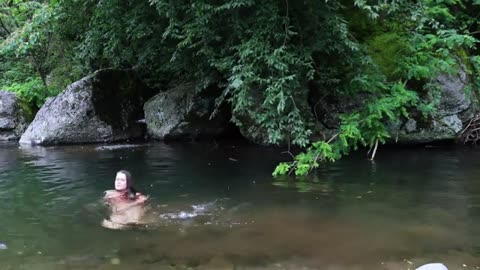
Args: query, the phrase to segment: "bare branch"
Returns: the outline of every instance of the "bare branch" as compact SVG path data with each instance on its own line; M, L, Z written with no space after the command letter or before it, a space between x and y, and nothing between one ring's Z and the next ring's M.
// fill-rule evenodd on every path
M373 152L371 158L371 160L374 160L374 156L375 157L378 146L378 137L375 142L375 144Z

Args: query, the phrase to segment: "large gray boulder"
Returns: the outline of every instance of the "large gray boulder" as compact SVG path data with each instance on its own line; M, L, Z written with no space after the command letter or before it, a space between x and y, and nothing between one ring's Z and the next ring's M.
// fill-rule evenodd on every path
M27 127L27 122L28 114L26 107L23 105L21 100L17 97L15 93L6 91L0 91L0 141L5 141L18 140Z
M68 86L64 91L54 98L49 98L39 111L35 118L20 139L21 144L47 145L64 144L111 142L144 137L144 127L136 122L143 118L143 104L151 95L149 89L130 71L107 69L98 71Z
M149 100L144 107L148 135L152 138L162 140L174 139L184 140L214 138L222 136L232 131L232 126L230 122L230 112L225 108L220 108L217 114L211 120L211 115L215 108L215 100L220 91L213 89L206 90L198 93L193 84L187 83L158 94Z

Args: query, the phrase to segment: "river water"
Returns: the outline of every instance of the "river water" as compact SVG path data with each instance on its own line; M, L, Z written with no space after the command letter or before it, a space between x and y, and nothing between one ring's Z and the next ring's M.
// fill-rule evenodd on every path
M480 269L480 150L460 148L379 149L375 163L367 160L362 151L335 163L324 164L315 175L293 181L287 178L273 179L271 174L277 162L288 157L280 153L285 149L264 148L230 143L176 144L153 143L140 145L109 146L21 147L15 144L0 144L0 244L0 270L35 269L224 269L306 269L413 269L425 263L442 262L451 269ZM104 190L112 188L115 172L121 169L131 170L136 188L151 197L148 207L149 226L121 231L108 230L99 225L107 213L100 199Z

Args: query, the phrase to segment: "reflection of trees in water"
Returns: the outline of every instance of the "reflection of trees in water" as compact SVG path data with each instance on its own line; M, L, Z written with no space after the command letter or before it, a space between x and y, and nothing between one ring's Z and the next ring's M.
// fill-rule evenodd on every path
M14 170L18 163L18 161L15 157L17 153L16 147L17 148L18 147L16 143L10 143L0 142L0 183L1 185L2 180L6 178L7 177L1 177L3 175L10 172L10 171Z
M22 173L40 183L44 188L44 194L46 195L55 193L58 194L75 190L81 188L88 187L88 179L92 175L91 171L94 171L96 166L91 166L95 163L93 154L78 148L79 151L73 152L65 151L65 149L60 147L26 147L22 146L20 149L20 158L23 164L22 169Z
M11 230L29 233L36 231L43 236L34 238L44 238L43 234L58 240L58 230L59 226L71 225L72 219L85 201L91 199L93 194L101 195L89 178L92 163L82 162L82 156L86 153L68 152L61 148L23 147L15 150L15 154L12 158L18 160L13 174L7 179L10 183L6 205L11 207L13 212L11 216Z
M13 205L20 208L24 211L29 211L28 216L41 216L42 214L53 213L57 210L62 209L66 209L79 198L90 191L87 182L88 169L89 165L78 161L70 154L59 148L29 147L22 147L17 150L14 159L18 160L14 175L8 178L12 185L9 190L14 194L16 202ZM56 218L54 215L48 218Z
M392 152L385 151L380 153L376 162L369 167L365 158L351 157L332 164L322 165L315 177L306 178L301 181L280 181L275 184L286 188L308 193L304 197L313 195L321 201L321 212L328 213L325 219L340 224L354 224L361 234L370 238L369 245L372 248L384 246L383 251L396 250L392 254L402 254L407 257L422 254L434 254L451 250L470 251L472 244L479 241L474 240L467 221L472 219L468 216L468 192L466 187L469 177L467 172L472 169L464 162L467 158L460 154L447 151L433 152L422 152L418 151Z
M413 178L418 184L412 183L410 189L412 190L411 213L409 220L410 226L405 229L405 233L416 243L418 248L429 253L448 250L469 251L473 240L468 228L467 220L469 220L468 213L468 192L465 185L469 182L465 171L469 171L465 156L458 152L436 150L415 154L412 161L402 165L404 169L412 167L415 174Z
M477 178L476 164L461 155L442 152L436 153L415 151L393 155L387 151L379 152L375 165L354 156L322 167L317 176L302 182L290 182L280 187L271 185L269 161L258 161L271 158L259 148L236 149L193 144L184 145L156 143L146 147L97 151L94 146L10 148L0 153L0 174L9 173L7 178L0 178L0 201L4 206L0 220L0 233L25 234L35 245L54 246L60 250L66 242L73 243L88 251L111 252L112 246L119 247L121 261L155 260L159 258L196 263L208 262L212 257L222 257L235 262L254 263L284 259L296 255L331 262L361 262L376 261L379 257L404 258L445 254L455 248L464 255L476 240L475 235L480 208L467 208L468 204L480 204L480 186L473 179ZM191 223L174 222L146 231L128 231L113 235L100 229L96 216L84 222L85 215L102 211L101 206L93 204L112 183L114 174L119 168L131 171L140 190L152 195L155 203L169 205L167 209L159 209L158 215L173 208L176 202L181 207L225 197L231 199L221 203L225 210L211 218ZM86 214L81 212L84 206L89 208Z
M0 223L2 235L12 235L13 239L9 239L12 243L29 239L30 243L26 243L26 249L44 248L61 252L66 241L81 244L90 234L90 230L96 230L104 210L98 202L102 195L103 190L111 187L115 173L118 169L121 158L132 154L121 150L114 151L96 151L93 146L37 147L20 147L9 148L9 158L14 165L7 178L0 182L0 192L5 192L5 196L0 197L2 207ZM0 160L4 159L6 151L0 151ZM144 160L141 156L136 159Z
M89 145L85 146L45 147L22 147L20 150L25 164L35 170L40 181L47 183L68 185L71 184L84 187L91 186L101 186L110 187L115 176L115 172L122 168L128 168L130 164L134 164L138 162L144 162L144 149L137 150L131 149L118 149L110 151L106 150L96 150L94 145Z

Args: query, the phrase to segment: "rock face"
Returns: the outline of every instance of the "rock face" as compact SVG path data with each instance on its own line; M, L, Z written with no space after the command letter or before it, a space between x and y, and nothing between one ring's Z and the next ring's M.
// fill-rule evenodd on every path
M229 111L225 108L220 108L218 112L213 119L209 119L215 107L215 98L218 96L219 92L215 90L205 91L197 93L193 84L183 84L156 95L147 102L144 107L148 135L153 138L162 140L175 139L188 140L206 138L216 138L232 132L232 124L229 123L230 117Z
M27 112L23 108L20 100L15 93L10 92L6 91L0 91L0 141L18 140L27 127Z
M264 146L274 145L270 143L267 129L260 126L255 123L253 119L246 115L238 115L237 113L236 118L241 119L242 123L239 127L240 134L247 140L252 143ZM278 144L281 145L286 143L283 141Z
M465 89L468 84L468 80L465 72L461 71L457 76L448 75L440 75L434 80L440 86L440 98L435 116L429 119L424 119L420 116L411 118L402 124L398 130L398 141L406 143L423 143L444 140L455 140L463 128L463 123L472 117L474 112L473 104L470 99L465 96Z
M457 76L449 75L439 75L434 80L440 89L436 112L433 117L426 118L418 111L414 110L409 113L410 118L399 124L391 124L392 141L411 144L422 143L426 143L445 140L455 140L463 128L463 124L474 115L474 107L471 101L465 94L465 89L468 85L467 74L461 70ZM309 102L317 120L317 133L322 134L321 139L330 138L333 134L337 133L340 122L339 115L343 113L348 113L365 105L362 100L367 100L367 98L357 96L353 97L346 97L342 99L335 98L334 96L320 97L314 95Z
M316 121L314 136L311 140L328 140L337 133L340 126L340 115L353 112L365 106L365 100L368 100L369 96L345 96L339 97L332 93L328 93L323 95L317 90L314 88L310 90L309 102Z
M136 122L143 118L143 104L151 95L151 91L137 78L133 72L121 70L106 69L98 71L72 84L56 97L48 99L39 111L35 118L20 139L21 144L47 145L64 144L110 142L139 138L144 137L144 127Z

